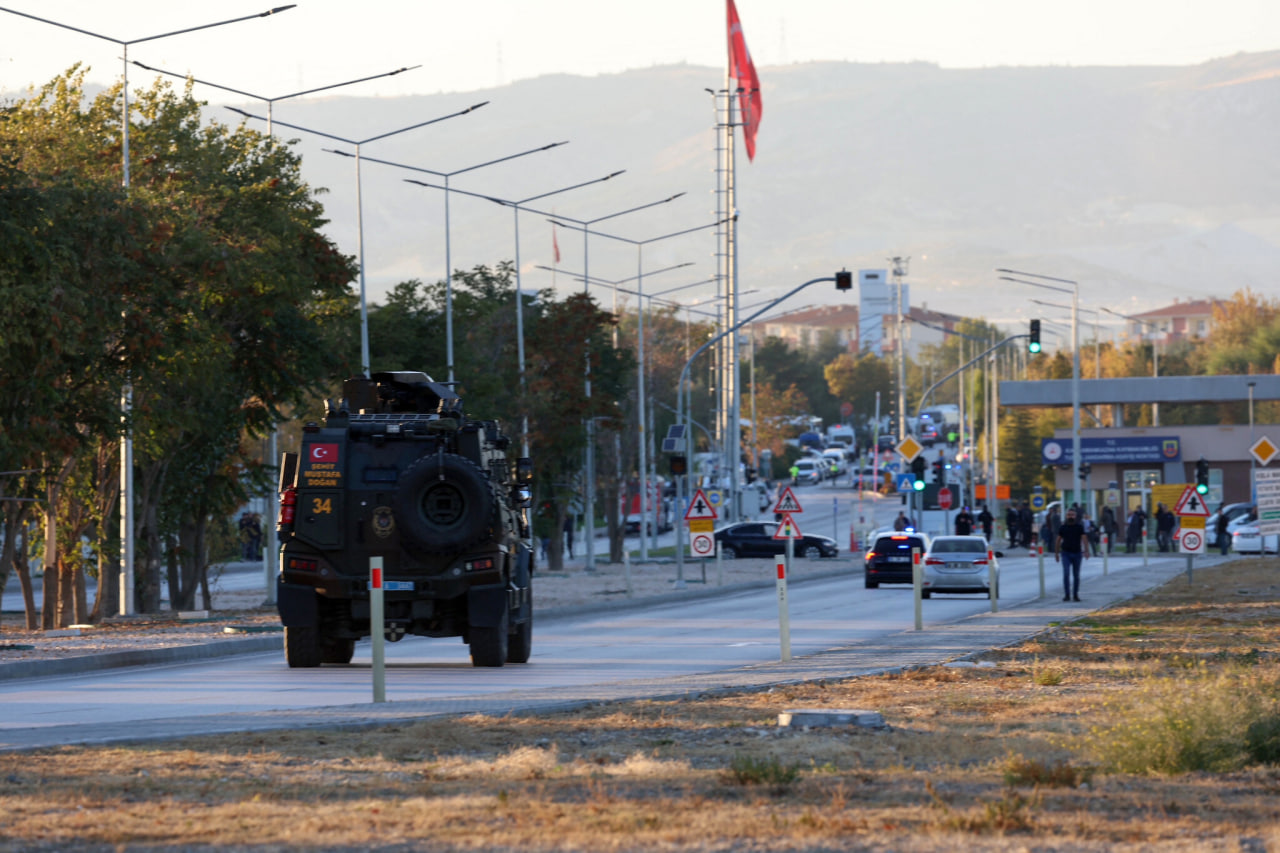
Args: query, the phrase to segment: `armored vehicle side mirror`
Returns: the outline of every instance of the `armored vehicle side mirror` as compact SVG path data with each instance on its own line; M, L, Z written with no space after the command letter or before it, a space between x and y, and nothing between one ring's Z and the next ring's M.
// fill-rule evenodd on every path
M519 457L516 463L516 470L517 482L524 484L531 483L533 479L533 464L531 458L527 457Z

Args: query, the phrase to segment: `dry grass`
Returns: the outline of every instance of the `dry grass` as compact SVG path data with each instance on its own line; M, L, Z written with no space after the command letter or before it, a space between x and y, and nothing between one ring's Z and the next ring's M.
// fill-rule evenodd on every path
M1190 589L1183 577L1148 595L985 656L996 668L931 668L898 675L799 685L737 695L602 705L554 715L523 718L462 717L353 733L304 731L202 738L160 745L57 749L0 757L0 850L345 850L698 851L973 850L1280 850L1280 765L1254 764L1227 772L1125 773L1103 770L1092 761L1091 732L1124 718L1127 698L1150 684L1241 670L1274 681L1280 670L1280 561L1254 559L1198 572ZM776 714L794 706L879 709L890 725L884 730L779 728Z

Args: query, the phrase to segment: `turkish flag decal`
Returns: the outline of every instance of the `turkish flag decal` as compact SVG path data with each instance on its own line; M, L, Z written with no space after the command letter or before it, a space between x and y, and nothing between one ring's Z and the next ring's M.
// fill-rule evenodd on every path
M311 445L310 454L310 461L314 463L337 463L339 454L339 444L335 443L320 443Z

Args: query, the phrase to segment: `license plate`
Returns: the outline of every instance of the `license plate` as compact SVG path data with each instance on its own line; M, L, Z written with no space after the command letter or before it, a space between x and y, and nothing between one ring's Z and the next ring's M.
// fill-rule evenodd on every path
M885 558L887 562L894 563L907 563L911 561L911 556L889 556Z
M410 592L414 591L414 582L404 581L384 581L382 587L384 591L405 591ZM370 581L367 588L372 589L372 584Z
M948 562L945 568L952 569L966 569L973 568L973 563L955 562Z

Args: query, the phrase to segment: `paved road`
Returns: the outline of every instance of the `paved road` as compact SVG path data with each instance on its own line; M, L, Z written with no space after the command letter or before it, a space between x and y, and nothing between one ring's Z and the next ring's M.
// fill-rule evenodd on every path
M360 725L458 712L503 713L571 706L583 702L666 695L821 678L837 678L919 664L936 663L1016 641L1058 621L1122 600L1185 570L1183 557L1153 558L1146 568L1140 558L1114 558L1104 578L1100 559L1086 562L1083 604L1061 603L1055 564L1046 564L1048 596L1039 600L1036 561L1023 557L1004 561L1002 611L992 615L986 598L939 595L924 604L925 630L914 632L911 594L907 587L865 590L857 575L792 584L788 594L793 661L779 662L777 594L772 586L656 606L629 606L610 612L542 620L535 631L534 656L528 665L479 670L470 666L460 641L412 639L388 646L388 703L372 704L367 642L359 647L353 666L289 671L279 651L231 658L0 683L0 751L80 742L108 742L201 733L322 725ZM1202 570L1220 559L1198 560Z

